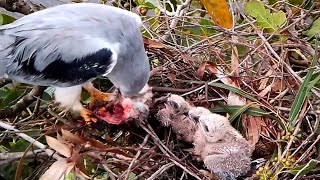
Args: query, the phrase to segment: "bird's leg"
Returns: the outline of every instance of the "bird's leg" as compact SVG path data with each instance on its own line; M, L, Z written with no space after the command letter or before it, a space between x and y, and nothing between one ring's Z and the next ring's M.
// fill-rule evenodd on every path
M115 99L116 98L116 94L114 93L108 93L102 92L96 88L95 88L91 82L88 82L82 85L82 87L88 91L91 96L91 100L89 106L91 109L96 101L100 101L104 102L107 101L111 101Z
M80 111L81 118L82 117L85 121L85 123L89 125L93 122L96 123L98 119L95 117L94 118L94 114L91 110L84 108Z

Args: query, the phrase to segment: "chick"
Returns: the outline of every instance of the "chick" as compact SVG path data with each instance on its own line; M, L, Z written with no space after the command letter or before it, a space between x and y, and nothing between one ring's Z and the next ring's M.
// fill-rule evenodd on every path
M178 139L181 140L191 143L193 142L194 136L195 133L197 128L198 128L195 121L194 121L190 118L182 113L177 113L176 109L177 110L179 111L179 110L171 106L172 105L173 105L172 102L171 104L167 103L169 104L165 104L166 108L160 110L157 114L158 119L163 126L171 126L173 131L176 133ZM177 104L173 104L176 107Z
M165 126L171 126L173 131L177 134L178 138L194 145L194 155L196 155L198 160L202 160L207 168L222 180L231 179L235 179L239 176L246 174L250 170L251 156L253 149L245 138L235 129L231 125L226 117L212 113L208 109L201 107L194 107L180 96L176 95L169 95L165 108L160 110L157 115L160 122Z
M203 107L194 107L196 108L191 108L188 112L188 116L193 119L198 121L201 115L206 115L211 114L211 111Z
M173 110L177 112L178 113L188 113L191 108L192 110L193 106L191 104L186 101L180 96L173 94L172 94L168 97L167 102Z
M236 179L236 177L243 175L250 169L251 156L253 149L245 138L243 138L241 134L233 128L226 117L216 114L203 114L205 115L200 115L199 119L198 128L195 134L194 141L195 154L199 155L203 159L205 166L209 169L221 179Z

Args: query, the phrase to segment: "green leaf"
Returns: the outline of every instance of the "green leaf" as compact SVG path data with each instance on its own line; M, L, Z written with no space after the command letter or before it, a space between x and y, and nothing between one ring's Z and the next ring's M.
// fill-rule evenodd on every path
M286 16L284 12L270 13L270 10L266 9L264 5L264 3L256 1L250 1L245 3L245 12L257 19L256 25L267 30L268 32L272 33L276 31L284 25L286 21Z
M310 90L312 89L308 87L308 86L311 80L311 78L315 69L316 63L317 65L318 55L318 41L316 41L315 46L315 52L312 63L310 69L307 74L299 89L299 90L292 105L291 110L289 114L289 117L290 127L292 127L294 126L299 115L301 109Z
M10 105L16 100L21 97L21 95L25 93L25 91L24 89L20 89L14 88L10 89L7 87L3 87L5 88L0 89L0 108L2 108L6 107Z
M249 109L247 108L249 108L251 104L246 104L248 105L245 105L240 108L236 111L230 115L229 120L231 122L233 122L236 118L240 116L247 110Z
M152 9L159 8L160 7L158 1L156 0L145 0L145 4L143 5L145 5L149 8Z
M317 19L317 20L313 22L313 24L310 29L306 32L307 37L308 35L308 40L309 40L315 36L316 34L320 33L320 18Z
M0 14L0 25L3 25L11 23L15 21L16 19L12 17L5 14Z
M289 0L289 3L293 5L296 5L297 6L302 4L304 0Z
M134 180L137 175L135 173L131 172L130 173L128 179L129 180Z
M244 106L226 106L224 107L217 107L210 109L211 112L218 113L228 112L228 110L232 113L233 113L243 107ZM264 110L257 108L250 107L243 113L250 115L260 117L264 116L268 116L272 113L265 112Z
M10 150L12 151L10 152L24 152L28 147L30 143L24 140L24 139L20 139L17 141L9 142L10 146L11 146Z
M308 89L312 89L314 86L315 88L315 86L320 80L320 74L319 74L315 77L317 78L315 78L311 81L310 82L308 85Z
M76 179L74 174L71 172L69 172L65 178L64 180L72 180Z
M315 169L317 166L317 161L316 161L312 159L313 160L311 160L306 164L295 167L290 170L289 169L289 173L295 175L299 173L300 176L303 176Z
M255 102L259 102L258 100L253 97L248 93L242 90L243 89L236 88L236 87L221 83L212 83L208 85L211 85L209 86L219 87L233 92L246 98L251 100Z

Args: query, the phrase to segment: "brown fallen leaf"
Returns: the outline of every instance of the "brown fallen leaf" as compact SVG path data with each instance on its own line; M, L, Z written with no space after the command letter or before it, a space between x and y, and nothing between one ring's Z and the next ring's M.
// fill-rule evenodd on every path
M60 159L53 163L50 167L39 179L42 180L64 180L66 175L74 168L75 164L75 162L71 162L69 163L68 164L67 159Z
M71 151L70 147L67 147L69 146L65 144L58 140L54 138L49 136L45 136L47 143L50 147L59 153L65 156L66 157L70 157L71 155Z
M260 85L258 89L258 90L262 90L266 88L264 87L266 87L269 80L269 77L274 71L270 68L268 72L264 75L267 77L260 80Z
M145 45L146 45L151 48L156 48L158 49L165 48L165 45L163 43L155 41L156 40L152 40L144 37L143 40Z
M253 147L258 141L260 136L261 130L261 117L257 117L249 115L243 114L242 117L242 125L246 131L246 138Z
M264 97L271 91L273 84L271 84L269 85L258 94L259 97L262 98Z
M69 131L62 129L61 128L62 136L63 138L68 141L74 144L82 144L86 142L84 138L81 138L81 137L74 134Z

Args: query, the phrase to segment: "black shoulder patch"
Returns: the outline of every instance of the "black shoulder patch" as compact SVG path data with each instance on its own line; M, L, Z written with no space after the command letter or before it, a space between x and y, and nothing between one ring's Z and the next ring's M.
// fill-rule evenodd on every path
M42 71L38 71L35 67L35 60L37 52L33 53L28 59L24 59L24 51L18 53L20 54L16 54L13 49L12 54L15 54L14 62L18 64L19 69L13 70L12 74L17 75L27 76L26 79L32 76L39 80L40 79L52 81L56 84L63 83L67 83L80 84L89 80L105 74L109 66L112 62L111 57L112 57L112 53L109 48L105 48L93 53L85 56L81 58L76 58L69 63L62 59L60 54L57 58ZM19 44L25 40L24 38L17 38L16 41L12 46L19 46ZM54 53L60 53L58 52L51 52Z
M61 59L57 59L46 67L43 71L38 73L43 75L44 78L48 79L57 80L63 82L68 82L81 83L91 79L105 74L108 69L108 67L112 62L111 58L112 52L108 49L105 48L93 53L79 59L74 59L71 63L67 63Z

